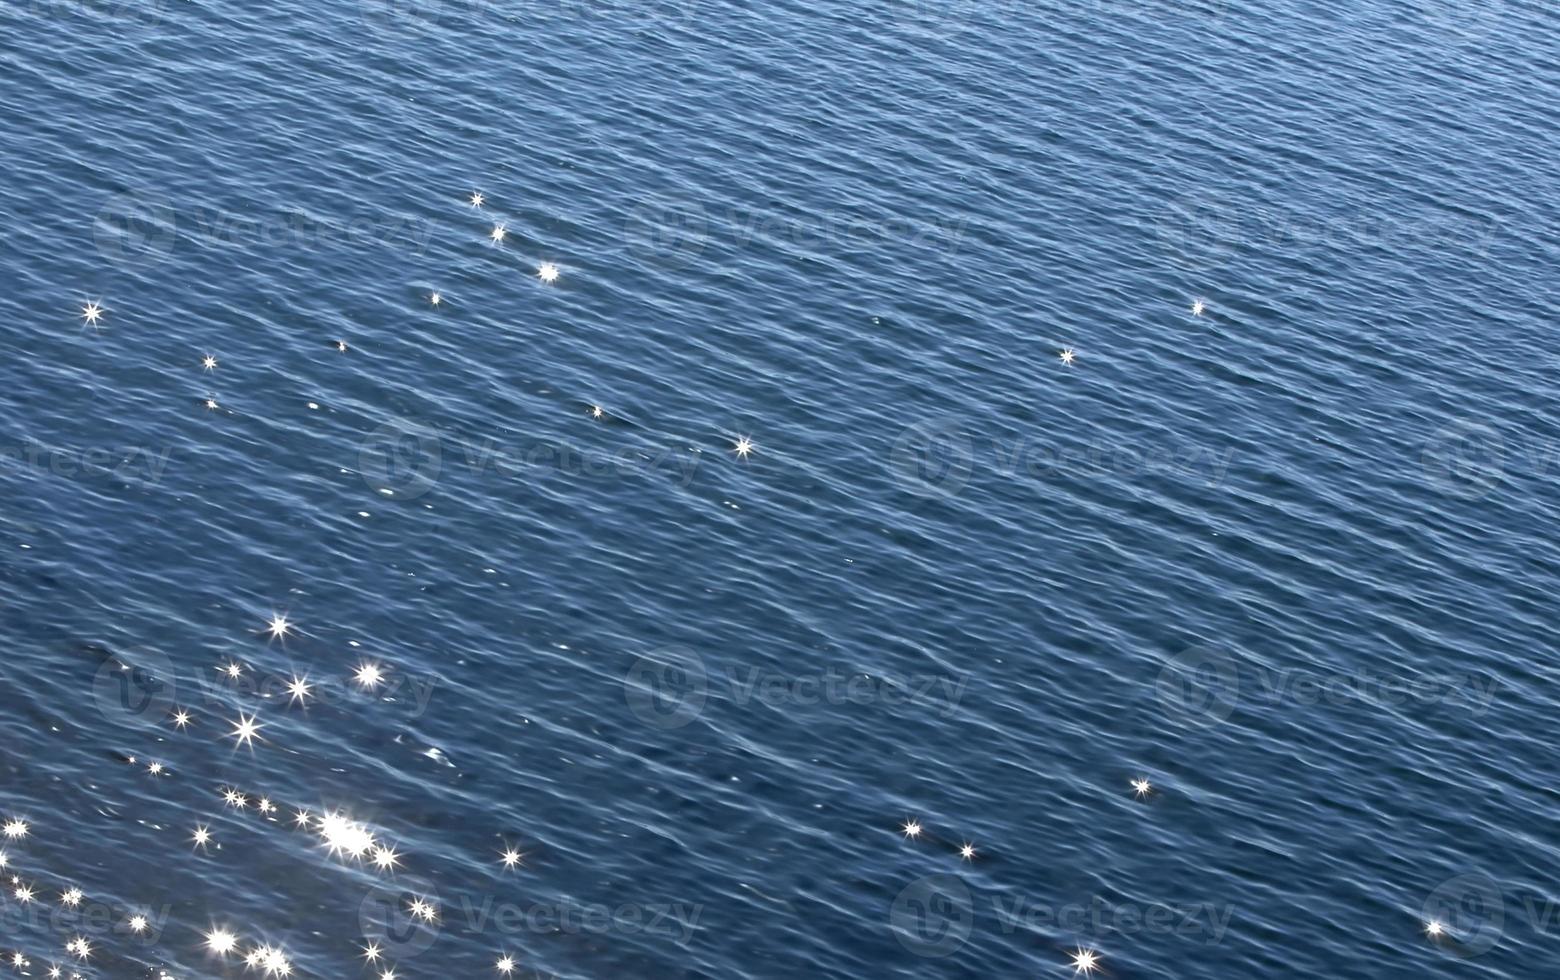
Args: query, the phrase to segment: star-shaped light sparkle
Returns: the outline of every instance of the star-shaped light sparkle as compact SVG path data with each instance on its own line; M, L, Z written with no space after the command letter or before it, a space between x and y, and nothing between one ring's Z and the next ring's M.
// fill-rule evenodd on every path
M1071 348L1066 348L1060 352L1059 357L1062 362L1066 365L1073 365L1076 356L1075 351Z
M382 845L375 845L372 860L375 866L381 870L389 871L394 869L399 863L399 855L393 848Z
M228 929L219 927L206 934L206 945L209 950L218 955L224 955L235 950L238 941L236 935Z
M283 638L291 632L292 626L285 614L274 614L267 626L266 630L272 638Z
M1191 311L1194 316L1201 316L1204 312L1206 308L1205 300L1197 297L1192 304Z
M470 206L474 208L481 208L484 201L484 196L479 192L473 192L469 200Z
M383 680L383 670L379 665L371 663L362 663L354 673L354 681L366 690L375 689Z
M743 436L737 439L733 446L733 450L739 458L743 459L748 458L754 449L754 445L749 437Z
M96 302L89 302L83 307L81 315L87 325L96 327L104 312L101 306Z
M523 859L524 855L517 849L507 846L501 855L501 862L506 870L511 870L515 867L523 863Z
M201 361L203 369L208 372L213 371L218 365L218 359L213 355L209 354L205 354Z
M902 833L909 839L917 839L923 831L922 825L916 820L908 818L902 828Z
M205 848L209 843L211 839L211 834L207 826L203 825L197 825L193 834L192 839L196 847Z
M959 852L962 859L966 861L972 861L976 855L977 851L973 844L969 842L964 842L960 847Z
M1099 968L1099 954L1092 949L1079 948L1073 954L1073 966L1076 973L1090 974Z
M19 839L25 837L29 831L29 826L26 821L18 818L12 818L4 823L0 830L7 839Z
M554 282L558 279L560 272L558 266L553 263L547 262L540 265L538 269L537 275L543 282L550 283Z
M1136 778L1130 781L1136 796L1143 797L1152 792L1152 787L1148 779L1144 778Z
M239 719L233 723L235 727L233 732L229 733L229 737L236 737L239 746L251 746L258 736L258 732L263 726L255 720L255 715L247 715L240 711Z
M303 701L312 694L311 686L308 682L307 677L301 678L294 676L291 680L286 689L289 696L289 703Z
M502 956L496 961L495 966L496 971L504 976L508 976L515 970L516 966L514 959L507 954Z
M425 922L432 923L437 917L437 910L434 905L419 896L409 903L408 910L413 917Z
M497 224L490 233L490 239L496 244L502 243L506 234L506 227L502 224Z

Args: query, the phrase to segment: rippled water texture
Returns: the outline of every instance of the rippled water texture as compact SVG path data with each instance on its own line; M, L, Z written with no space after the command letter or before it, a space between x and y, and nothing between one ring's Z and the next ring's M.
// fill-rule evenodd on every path
M1245 0L405 2L15 2L0 10L0 306L2 676L0 820L9 820L0 951L33 977L66 960L91 977L309 976L492 977L506 955L523 977L1068 977L1081 950L1112 978L1461 977L1519 980L1557 975L1556 497L1560 445L1554 347L1560 13L1529 0Z

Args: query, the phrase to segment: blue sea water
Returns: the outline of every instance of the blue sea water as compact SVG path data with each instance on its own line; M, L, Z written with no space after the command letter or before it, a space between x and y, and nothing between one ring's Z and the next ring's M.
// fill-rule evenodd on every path
M522 977L1067 977L1084 949L1110 978L1546 978L1560 970L1556 736L1559 417L1553 338L1560 146L1560 10L1529 0L773 0L114 2L11 0L0 12L1 499L0 818L28 824L4 844L0 950L31 977L67 960L88 977L253 977L242 954L269 944L299 977L490 977L505 954ZM388 871L358 851L366 833L398 855ZM217 927L240 943L225 957L207 947Z

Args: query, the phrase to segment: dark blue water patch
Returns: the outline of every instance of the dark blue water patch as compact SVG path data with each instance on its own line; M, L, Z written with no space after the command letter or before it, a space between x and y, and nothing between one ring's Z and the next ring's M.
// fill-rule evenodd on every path
M732 4L710 0L339 2L238 10L196 3L25 3L0 13L4 189L0 562L10 711L0 718L6 863L5 942L38 975L90 943L83 973L235 977L267 947L304 977L363 969L485 977L507 955L521 976L1066 975L1093 949L1106 976L1404 975L1472 966L1495 978L1545 975L1554 926L1551 727L1556 433L1547 341L1554 223L1554 13L1532 4L1199 2Z

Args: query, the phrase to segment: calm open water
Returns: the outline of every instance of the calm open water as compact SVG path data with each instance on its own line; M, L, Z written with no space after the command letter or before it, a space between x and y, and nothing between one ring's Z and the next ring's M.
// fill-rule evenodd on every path
M505 954L524 977L1070 977L1080 948L1114 978L1541 978L1560 971L1556 627L1560 453L1554 324L1560 134L1560 12L1530 0L839 0L96 2L10 0L0 12L1 617L0 818L10 820L0 950L31 977L67 961L89 977L300 975L489 978Z

